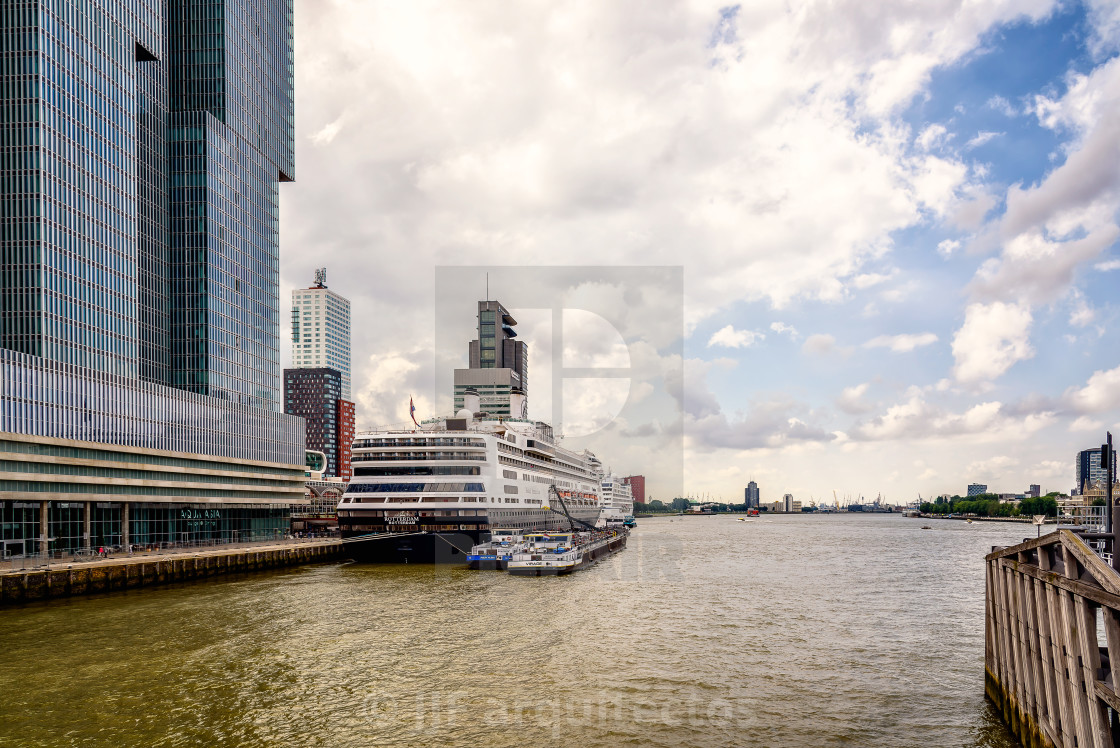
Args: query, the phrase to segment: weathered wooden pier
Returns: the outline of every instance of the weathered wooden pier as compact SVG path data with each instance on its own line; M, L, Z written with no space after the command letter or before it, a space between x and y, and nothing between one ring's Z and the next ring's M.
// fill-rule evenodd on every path
M986 556L986 692L1024 746L1066 748L1115 748L1120 745L1120 694L1120 575L1073 532L1061 530L1015 546L999 549Z

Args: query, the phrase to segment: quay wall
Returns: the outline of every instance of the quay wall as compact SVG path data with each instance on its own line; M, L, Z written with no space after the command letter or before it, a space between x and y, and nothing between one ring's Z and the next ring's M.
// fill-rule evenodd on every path
M281 547L243 548L192 554L136 557L34 570L11 572L0 575L0 607L27 602L206 579L223 575L245 573L330 560L343 556L343 544L336 539L321 542Z

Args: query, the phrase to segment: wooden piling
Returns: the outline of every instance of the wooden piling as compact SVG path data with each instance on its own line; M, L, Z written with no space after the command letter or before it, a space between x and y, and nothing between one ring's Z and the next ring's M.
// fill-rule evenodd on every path
M1120 576L1073 533L1063 530L1015 546L999 549L986 556L985 686L987 695L1021 743L1031 748L1111 748L1120 742L1120 735L1114 735L1120 701ZM1105 647L1098 643L1098 611L1103 622Z

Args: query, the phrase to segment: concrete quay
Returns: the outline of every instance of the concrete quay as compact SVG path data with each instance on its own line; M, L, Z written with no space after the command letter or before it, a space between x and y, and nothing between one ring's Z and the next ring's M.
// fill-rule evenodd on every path
M323 539L294 544L288 543L201 551L189 553L138 555L63 564L48 568L0 572L0 607L32 601L66 597L197 580L223 575L251 572L330 560L342 556L344 545L339 539Z

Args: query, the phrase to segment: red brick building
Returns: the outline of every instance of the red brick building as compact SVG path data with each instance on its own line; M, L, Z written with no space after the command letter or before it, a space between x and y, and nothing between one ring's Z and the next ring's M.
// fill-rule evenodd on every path
M631 487L632 495L635 502L645 503L646 499L645 477L640 475L635 476L629 476L622 479L623 483Z
M352 476L352 446L355 434L355 403L340 398L337 402L337 437L338 477L348 482Z

